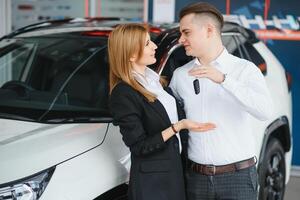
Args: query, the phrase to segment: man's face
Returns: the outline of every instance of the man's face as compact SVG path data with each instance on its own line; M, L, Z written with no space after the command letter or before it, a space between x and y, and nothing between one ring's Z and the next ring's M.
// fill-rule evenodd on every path
M180 28L181 36L179 40L179 43L183 45L188 56L201 57L205 51L208 41L208 37L207 30L205 24L206 23L201 23L198 18L194 18L196 14L189 14L185 16L180 20Z

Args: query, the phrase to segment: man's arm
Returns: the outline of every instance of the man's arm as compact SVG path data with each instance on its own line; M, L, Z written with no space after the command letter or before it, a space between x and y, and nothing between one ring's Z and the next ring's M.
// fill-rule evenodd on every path
M273 112L273 104L269 89L266 84L264 77L258 68L252 63L248 61L248 66L246 66L245 74L243 74L243 80L238 80L233 78L229 75L226 75L225 80L221 84L225 90L235 97L242 106L252 115L258 119L263 120L267 120L272 116Z
M272 116L273 112L273 104L270 93L265 81L264 77L257 67L251 62L247 62L245 68L241 73L239 78L237 79L231 76L231 74L224 74L212 66L201 66L201 68L193 69L189 71L190 75L201 78L207 78L219 84L221 84L224 89L237 99L237 101L245 110L258 119L262 120L266 120Z

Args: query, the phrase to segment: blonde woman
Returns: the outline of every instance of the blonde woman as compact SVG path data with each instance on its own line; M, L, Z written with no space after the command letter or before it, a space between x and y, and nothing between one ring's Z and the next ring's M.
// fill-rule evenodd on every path
M114 125L119 125L121 134L126 145L130 148L131 154L131 164L128 196L130 200L185 200L185 196L183 176L180 153L181 149L181 144L178 132L183 129L189 129L198 132L203 131L207 131L214 128L214 124L208 123L200 123L192 121L186 119L178 120L177 107L175 99L165 91L159 81L160 79L159 75L146 66L156 62L155 55L155 51L157 47L151 40L146 28L142 25L138 24L127 24L120 25L112 31L108 41L109 58L110 66L110 107L114 120Z

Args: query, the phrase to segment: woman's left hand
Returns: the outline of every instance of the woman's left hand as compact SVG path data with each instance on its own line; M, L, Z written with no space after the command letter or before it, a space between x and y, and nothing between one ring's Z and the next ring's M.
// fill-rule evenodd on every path
M213 123L209 122L205 123L201 123L197 122L187 119L183 119L178 122L178 125L179 129L177 130L186 129L196 132L204 132L215 129L216 127L217 126Z

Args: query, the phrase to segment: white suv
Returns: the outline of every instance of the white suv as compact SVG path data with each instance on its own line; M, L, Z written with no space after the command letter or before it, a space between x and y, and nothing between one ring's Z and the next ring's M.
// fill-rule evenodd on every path
M18 30L0 39L0 149L0 199L29 200L39 199L44 200L93 200L125 200L128 180L128 148L124 145L118 127L112 125L112 120L107 106L108 92L107 36L116 24L125 22L112 19L72 19L60 21L50 21L29 26ZM258 164L260 179L260 199L283 199L285 184L288 180L291 160L291 95L284 70L278 61L262 42L258 41L253 33L235 24L226 23L223 33L224 44L230 52L238 56L251 60L260 67L264 74L272 94L276 109L276 117L266 122L252 120L257 140L256 147L259 160ZM178 27L152 27L150 29L152 38L158 46L157 53L157 63L150 67L170 79L176 68L188 62L191 58L186 56L183 48L178 43L179 34Z

